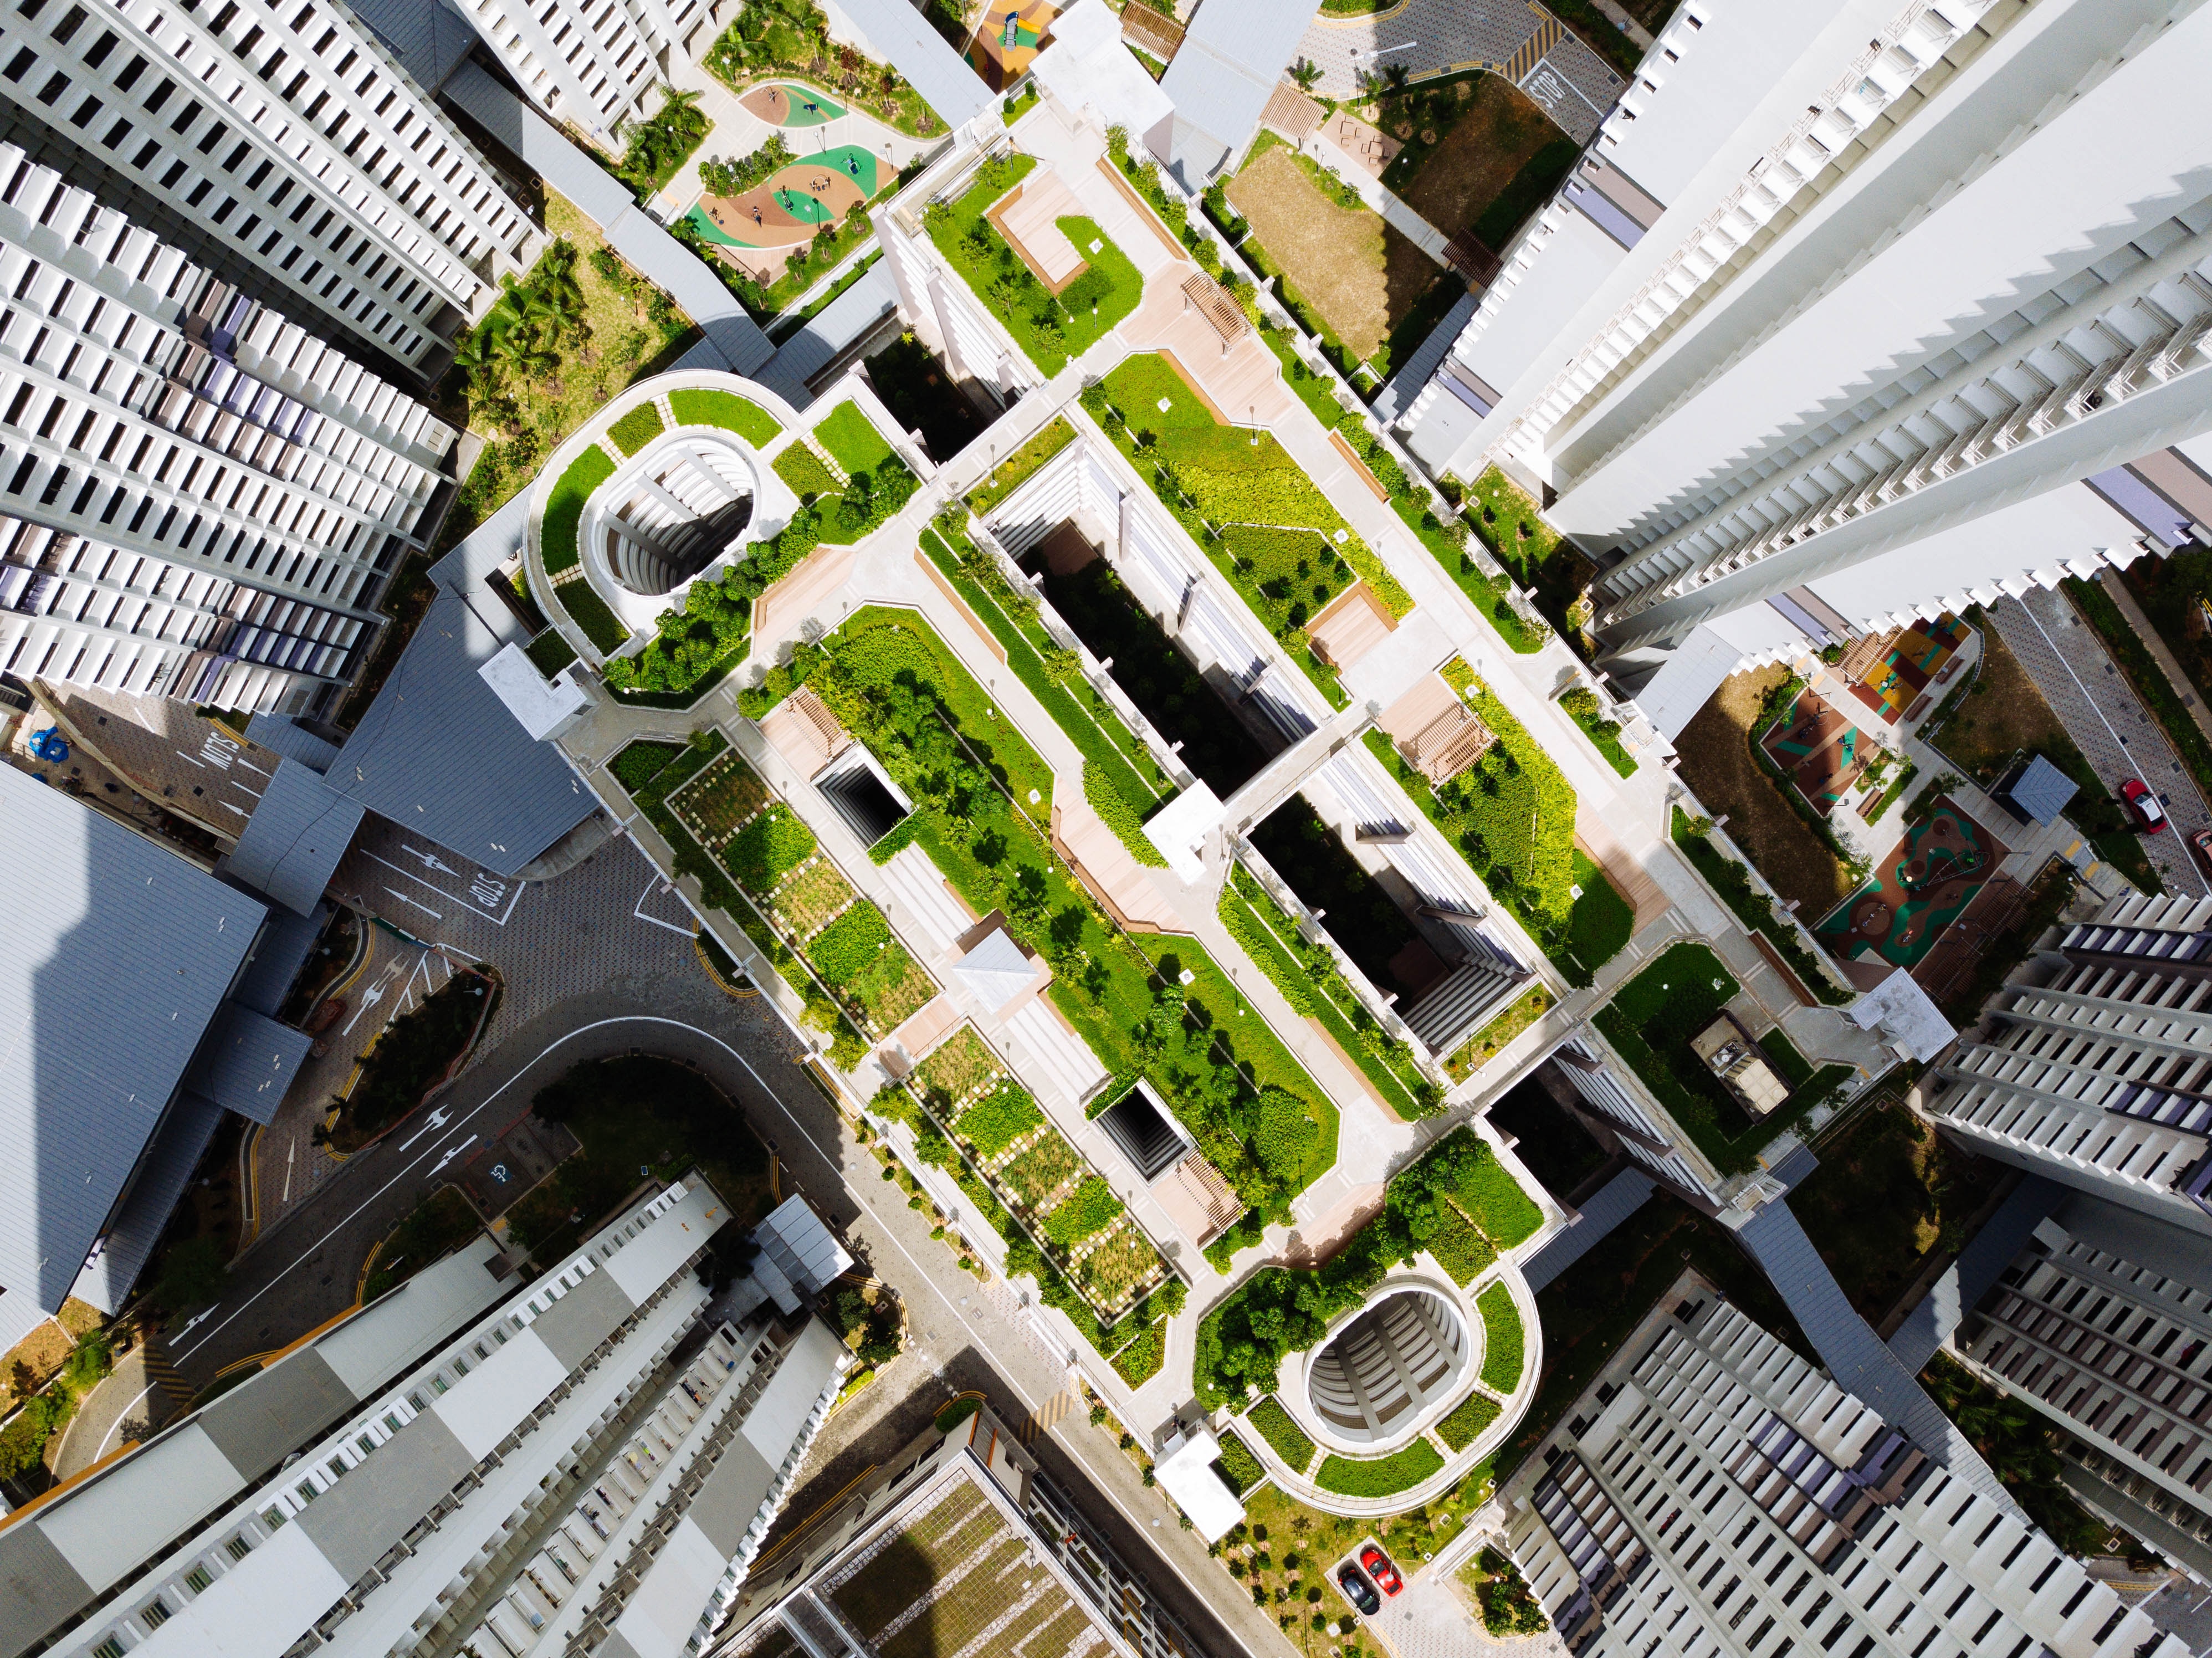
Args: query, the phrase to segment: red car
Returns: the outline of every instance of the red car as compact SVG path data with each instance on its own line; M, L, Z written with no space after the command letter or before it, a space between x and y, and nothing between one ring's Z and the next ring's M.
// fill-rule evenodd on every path
M2191 838L2191 841L2208 869L2212 869L2212 829L2197 832Z
M2124 806L2138 824L2140 832L2147 835L2160 832L2168 827L2168 819L2155 793L2141 780L2130 779L2120 784L2119 792Z
M1395 1597L1403 1589L1402 1579L1392 1562L1376 1545L1369 1544L1362 1549L1359 1558L1360 1563L1385 1595Z

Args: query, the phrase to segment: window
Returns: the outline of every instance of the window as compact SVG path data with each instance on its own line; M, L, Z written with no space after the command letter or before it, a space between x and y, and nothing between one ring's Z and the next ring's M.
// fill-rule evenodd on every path
M312 1482L303 1480L295 1489L295 1493L302 1505L311 1503L319 1494Z
M226 1546L226 1551L233 1561L243 1561L252 1551L252 1544L243 1535L231 1539Z
M265 1528L272 1533L282 1527L286 1521L287 1517L280 1507L272 1506L261 1512L259 1517Z
M157 1629L173 1615L164 1600L157 1596L142 1610L142 1619L149 1631Z
M124 1658L125 1649L118 1637L112 1636L102 1641L92 1649L90 1658Z
M371 1453L375 1448L374 1442L368 1434L364 1433L357 1437L356 1445L362 1455L365 1456Z

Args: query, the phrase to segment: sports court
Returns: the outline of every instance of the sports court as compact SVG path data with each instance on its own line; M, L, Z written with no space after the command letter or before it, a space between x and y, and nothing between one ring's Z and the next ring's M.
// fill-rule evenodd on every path
M1920 965L1946 929L1954 923L1987 885L2007 855L2007 849L1946 795L1925 819L1909 827L1902 841L1881 864L1872 882L1848 899L1814 928L1815 934L1839 956L1854 959L1871 951L1884 960L1910 970Z

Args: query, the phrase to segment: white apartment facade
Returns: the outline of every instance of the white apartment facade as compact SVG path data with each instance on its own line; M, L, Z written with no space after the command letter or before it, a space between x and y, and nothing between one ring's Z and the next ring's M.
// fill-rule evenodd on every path
M46 1546L88 1582L108 1584L63 1633L33 1643L36 1650L99 1658L216 1652L468 1653L477 1658L526 1658L596 1649L618 1658L668 1658L699 1649L724 1615L853 1361L844 1344L822 1322L749 1276L719 1292L701 1279L707 1243L729 1218L724 1200L696 1172L624 1212L573 1254L435 1345L415 1365L171 1541L157 1514L136 1523L101 1505L99 1485L71 1499L83 1512L42 1519ZM241 1433L270 1436L258 1417L224 1421L209 1407L210 1442L228 1451ZM191 1451L169 1460L175 1507L190 1502L201 1472ZM195 1417L135 1455L151 1456Z
M2058 1422L2065 1483L2108 1521L2143 1539L2203 1582L2212 1583L2212 1241L2087 1194L2075 1194L2046 1218L1958 1333L1957 1351L1987 1380Z
M1608 665L1663 731L1677 732L1728 671L1919 615L1931 616L2175 544L2212 505L2212 200L2203 186L2212 123L2195 82L2212 46L2212 15L2193 0L1684 1L1560 193L1504 252L1504 270L1398 423L1425 465L1468 477L1493 460L1547 495L1549 519L1599 560L1595 624Z
M222 277L275 304L352 355L392 375L428 382L443 371L455 333L497 297L499 276L527 266L544 240L483 160L344 7L330 0L233 0L186 6L139 0L27 0L0 21L0 137L85 186Z
M556 121L569 123L609 151L621 152L624 130L645 120L659 106L656 88L684 78L739 7L737 0L471 0L460 8L523 91Z
M1792 1653L1860 1658L2180 1658L2188 1651L2013 1510L1953 1475L1832 1380L1751 1321L1693 1273L1686 1273L1503 1491L1507 1546L1575 1658L1786 1658Z
M415 399L52 170L0 145L0 671L258 711L320 714L349 679L383 620L377 603L401 559L422 547L446 495L457 434Z
M2103 907L2091 920L2062 925L1988 1004L1981 1025L1921 1082L1920 1110L1972 1150L2212 1238L2212 899L2129 896Z

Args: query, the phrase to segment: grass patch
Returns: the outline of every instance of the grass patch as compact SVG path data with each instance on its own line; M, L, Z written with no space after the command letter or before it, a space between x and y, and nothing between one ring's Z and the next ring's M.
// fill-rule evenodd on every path
M1599 865L1577 847L1572 854L1574 880L1580 891L1570 913L1565 944L1566 952L1592 974L1626 947L1634 931L1634 911Z
M1838 1006L1853 1000L1855 993L1838 984L1820 957L1802 943L1797 929L1776 910L1771 896L1754 889L1747 872L1711 841L1709 820L1692 819L1678 806L1673 809L1671 835L1675 844L1741 923L1765 936L1820 1002Z
M679 389L668 393L671 409L679 424L710 426L732 431L755 448L763 448L784 430L781 422L760 404L733 393L717 390Z
M1528 989L1473 1035L1461 1048L1444 1061L1446 1072L1455 1082L1461 1081L1496 1055L1553 1005L1552 993L1540 983Z
M788 444L779 453L771 466L775 474L798 495L803 503L809 504L819 498L840 495L843 486L825 462L803 438Z
M1501 1394L1510 1394L1519 1382L1524 1361L1524 1333L1521 1315L1507 1287L1503 1283L1492 1284L1477 1298L1477 1307L1485 1327L1485 1351L1480 1379L1486 1387Z
M872 474L896 458L891 446L850 398L841 404L814 428L813 437L848 475L865 472Z
M1310 1464L1316 1448L1313 1441L1303 1431L1278 1400L1271 1396L1259 1401L1249 1411L1247 1419L1283 1461L1292 1469L1303 1473Z
M665 431L665 426L657 407L649 401L639 404L611 423L607 429L607 435L626 456L635 456L648 443Z
M1010 1078L1006 1079L966 1109L955 1124L957 1133L973 1146L979 1157L987 1160L995 1157L1045 1121L1032 1096Z
M1218 1438L1221 1455L1213 1467L1234 1496L1241 1497L1267 1478L1265 1467L1233 1429L1225 1429Z
M542 562L549 577L577 566L580 558L578 534L580 516L590 495L613 475L617 463L596 443L583 449L568 466L550 491L541 526Z
M1314 1479L1322 1489L1341 1495L1362 1497L1384 1497L1413 1488L1443 1470L1444 1457L1425 1439L1417 1439L1399 1451L1378 1458L1353 1458L1333 1455L1325 1459Z
M965 497L969 510L981 519L1074 440L1074 429L1063 416L1057 416L1046 427L1004 459L996 462L984 482Z
M1830 1066L1808 1073L1785 1103L1764 1118L1746 1123L1742 1112L1689 1046L1690 1040L1710 1025L1741 987L1715 954L1702 944L1677 943L1621 987L1593 1019L1607 1042L1723 1175L1746 1172L1757 1165L1757 1151L1855 1074L1850 1066Z
M1473 1394L1436 1424L1436 1432L1455 1453L1463 1451L1497 1419L1502 1409L1498 1401L1479 1392Z

